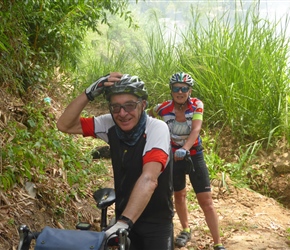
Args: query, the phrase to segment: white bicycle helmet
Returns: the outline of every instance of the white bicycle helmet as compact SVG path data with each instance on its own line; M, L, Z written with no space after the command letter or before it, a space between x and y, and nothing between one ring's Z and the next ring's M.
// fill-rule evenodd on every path
M173 74L170 79L169 86L170 84L170 88L171 88L173 84L178 83L184 83L191 87L193 87L194 83L194 81L190 74L188 74L183 72L179 72L174 74Z
M121 94L123 93L132 94L144 100L147 100L148 96L148 95L147 91L145 87L145 83L137 76L132 76L128 74L124 74L121 79L120 81L113 83L115 84L109 87L105 87L105 98L109 101L111 96L115 94Z

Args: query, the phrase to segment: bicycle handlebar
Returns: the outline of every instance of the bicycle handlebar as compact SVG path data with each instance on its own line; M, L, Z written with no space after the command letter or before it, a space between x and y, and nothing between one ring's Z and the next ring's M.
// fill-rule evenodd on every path
M128 230L122 228L117 231L117 234L119 238L119 242L120 250L122 250L129 249L130 245L130 239L128 237L129 233Z
M118 250L125 250L130 248L130 242L131 244L129 237L128 239L129 232L127 229L121 228L119 229L109 237L106 240L106 241L105 245L108 247L119 247Z
M187 151L185 156L184 159L188 164L187 165L186 170L186 174L188 174L192 171L195 172L194 164L193 164L190 153L191 152Z
M97 203L97 207L102 210L101 225L103 231L107 225L107 208L115 202L115 194L114 189L110 188L105 188L97 190L94 194L94 198ZM17 250L29 250L31 242L34 238L36 240L41 233L42 232L31 232L27 225L21 225L18 229L19 234L20 238L19 243ZM116 237L113 237L109 245L107 239L105 248L109 249L114 246L118 247L118 250L122 250L129 249L130 245L130 239L128 238L129 232L125 229L120 229L115 232Z
M31 232L27 225L22 225L20 226L19 226L18 230L20 238L19 243L17 250L29 250L29 249L32 239L37 239L37 238L40 233L41 232Z

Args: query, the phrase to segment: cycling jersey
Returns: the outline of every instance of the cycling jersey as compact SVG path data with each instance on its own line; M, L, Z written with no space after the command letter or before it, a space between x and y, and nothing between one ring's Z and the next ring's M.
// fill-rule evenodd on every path
M162 172L158 179L158 185L145 209L137 221L141 221L154 223L171 222L173 215L173 205L171 197L173 193L173 188L172 181L167 181L172 179L172 162L170 159L171 154L170 143L170 134L167 125L163 122L148 116L147 119L144 133L140 137L134 146L127 145L123 141L119 139L115 128L115 124L110 114L97 117L87 118L81 118L81 122L84 136L91 136L99 138L109 143L114 174L114 181L116 196L116 201L115 206L116 216L119 217L125 208L130 196L132 190L137 180L142 173L142 168L145 163L152 162L159 162L163 165ZM133 230L136 228L134 224Z
M185 143L190 133L192 126L192 120L203 120L203 102L196 98L189 98L187 102L187 109L185 110L185 114L186 122L184 123L177 122L175 119L175 111L174 104L173 100L169 100L157 105L153 109L153 115L161 117L167 124L169 128L171 136L171 142L173 153L179 148L181 148ZM202 141L199 135L190 151L190 155L194 155L201 151L202 147L201 146Z
M169 156L170 148L168 148L169 143L169 133L167 139L167 133L168 129L165 123L159 121L148 116L147 119L145 131L146 137L146 144L145 144L142 156L143 158L143 165L148 162L160 162L164 168L169 160ZM96 117L84 118L80 118L81 123L83 131L83 136L90 136L101 139L108 143L108 133L109 129L115 125L113 120L111 114L107 114Z
M137 180L142 173L142 154L146 144L147 144L147 134L145 133L142 135L134 146L130 146L119 140L116 131L114 127L111 127L108 134L114 174L114 180L116 196L115 209L117 218L121 215L125 208L130 196L132 190ZM169 221L173 215L173 209L172 202L170 198L173 192L172 182L168 180L172 180L172 162L171 160L162 173L158 178L158 185L151 197L150 200L145 209L137 221L141 222L158 223ZM136 224L132 229L136 228Z

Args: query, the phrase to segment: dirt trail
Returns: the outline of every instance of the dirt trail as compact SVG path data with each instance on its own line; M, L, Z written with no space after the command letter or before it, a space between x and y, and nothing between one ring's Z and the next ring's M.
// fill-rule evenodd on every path
M222 240L228 250L262 250L281 249L285 250L290 249L290 234L289 230L290 226L290 210L285 209L273 199L265 197L260 194L250 190L243 188L236 189L231 185L228 190L221 188L213 187L213 193L214 203L218 213L219 217ZM200 208L190 211L190 225L194 230L191 242L185 247L179 250L190 249L188 250L207 249L212 249L212 240L205 222L203 214ZM177 215L176 214L174 219L175 227L175 235L181 230ZM190 185L186 188L190 191Z
M100 211L94 207L94 201L91 195L95 190L97 183L88 183L86 193L90 194L83 199L77 196L73 199L69 200L61 201L55 206L55 198L61 193L63 197L71 191L71 187L65 183L63 175L55 176L55 173L63 173L54 169L51 172L47 171L47 175L41 184L35 183L38 191L41 195L38 197L30 197L24 189L16 185L13 190L10 190L4 193L0 191L0 250L17 250L18 238L17 227L21 224L26 224L33 230L39 230L47 225L60 228L73 228L80 216L93 225L92 230L98 229L100 217ZM268 250L277 249L286 250L290 249L290 210L284 208L277 202L273 199L263 196L258 193L242 188L234 188L234 185L229 184L228 189L223 188L213 187L213 195L214 201L219 217L222 240L228 250ZM205 222L203 213L195 201L189 201L190 211L190 225L193 230L193 236L191 241L183 248L179 250L203 250L212 249L212 239L207 226ZM177 215L174 216L175 231L176 236L181 229ZM289 183L289 178L285 175L284 179L280 182L282 188ZM275 158L279 159L282 157L275 157L268 160L272 163ZM286 195L288 189L282 189L282 193ZM103 186L107 185L101 180L96 180L101 182ZM111 180L108 184L108 187L112 187ZM278 184L277 178L273 181ZM108 214L113 214L111 209ZM189 184L187 190L191 190ZM61 212L61 216L56 214Z
M268 198L250 190L242 188L235 189L232 185L227 189L213 187L213 195L214 201L219 217L222 240L228 250L270 250L275 249L286 250L290 249L290 210L285 209L278 203L274 199ZM28 224L34 230L38 230L47 225L55 227L64 227L69 228L74 226L77 218L80 214L93 224L93 230L97 230L100 219L100 211L93 206L94 202L93 197L88 197L84 200L77 197L65 209L70 212L61 220L52 217L50 209L37 198L29 198L24 189L17 188L8 193L10 206L0 206L0 250L16 250L18 237L17 232L17 224ZM203 250L212 249L212 239L204 219L203 213L195 201L190 201L188 205L191 207L190 212L190 225L193 230L193 236L191 241L183 248L178 248L181 250ZM175 234L177 235L181 229L177 215L174 216ZM108 212L109 216L113 216L113 207ZM56 184L51 180L51 190Z

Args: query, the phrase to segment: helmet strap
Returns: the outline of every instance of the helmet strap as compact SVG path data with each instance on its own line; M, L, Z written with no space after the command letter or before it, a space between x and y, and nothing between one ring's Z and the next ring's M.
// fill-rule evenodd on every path
M187 103L185 102L181 104L177 103L174 101L172 102L174 102L174 106L179 110L181 111L185 105Z
M184 103L180 104L175 102L173 98L172 93L171 94L172 99L174 103L174 104L179 105L178 108L178 110L182 110L184 106L187 102L187 99ZM189 99L189 98L188 97L188 99Z

